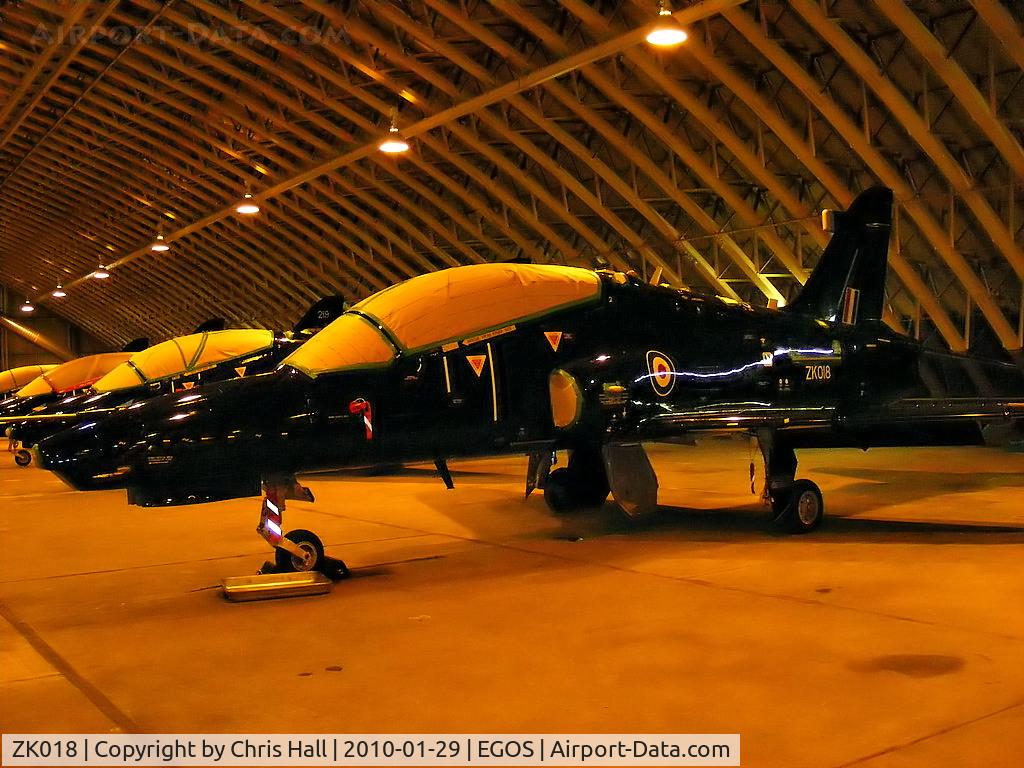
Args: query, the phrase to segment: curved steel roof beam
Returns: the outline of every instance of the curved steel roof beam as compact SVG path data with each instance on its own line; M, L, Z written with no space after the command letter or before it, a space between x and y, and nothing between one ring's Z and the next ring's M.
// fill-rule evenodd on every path
M87 28L67 51L58 63L48 74L46 78L36 89L33 95L12 120L0 138L0 150L5 145L22 124L26 117L32 113L49 91L52 86L56 84L82 51L93 39L100 26L119 4L122 0L108 0L90 19ZM70 29L76 23L65 20L63 27ZM8 96L8 109L14 105L15 97ZM79 7L83 11L88 8L89 3L81 3ZM28 82L28 78L24 77L23 84ZM0 126L4 118L0 117ZM44 61L41 56L39 62Z
M904 2L892 2L888 0L875 0L875 5L891 21L945 83L968 115L995 146L1011 171L1019 179L1024 177L1024 150L1010 130L994 113L987 100L978 90L975 84L943 46Z
M617 266L626 268L626 264L613 253L609 245L552 195L548 190L529 174L525 174L516 164L467 128L451 121L444 128L466 146L500 169L512 183L525 188L529 194L576 231L599 255L604 255ZM412 57L406 55L377 32L361 22L341 14L339 9L314 0L304 0L304 4L322 14L333 23L344 25L348 34L371 45L395 64L413 73L427 84L455 99L463 95L459 88ZM427 114L441 114L446 108L416 93L414 87L393 82L389 78L379 77L378 81L390 88L395 94L416 104ZM490 116L483 119L495 135L511 144L515 144L514 132L504 127L497 118ZM533 159L549 171L555 167L543 153L542 160ZM515 205L514 199L509 195L502 195L509 205ZM374 68L364 63L362 70L369 74ZM536 216L525 212L525 219L538 220ZM263 3L248 2L259 9ZM430 136L424 133L424 141L431 141Z
M949 242L946 233L923 204L914 198L913 191L898 172L867 139L862 132L834 101L822 94L819 85L778 44L767 37L757 22L744 12L730 9L723 13L727 20L807 98L832 125L850 146L864 161L881 182L893 189L895 195L935 251L950 268L981 311L1002 345L1008 350L1020 349L1021 344L1016 332L1009 324L987 289L962 256ZM958 351L966 350L967 344L958 332L950 333L953 329L940 327L940 331L947 342ZM937 318L932 316L938 326Z
M1024 254L1017 245L1012 234L981 193L974 188L974 181L930 129L927 123L891 80L886 78L864 50L846 34L838 23L828 18L812 0L790 0L790 4L823 39L839 53L845 63L867 83L911 137L926 153L951 186L961 197L985 233L1007 260L1018 276L1024 278Z
M644 239L636 230L625 222L577 179L558 164L552 162L549 155L509 126L504 126L504 131L513 142L536 162L546 167L547 171L599 216L633 248L663 270L672 282L680 283L681 279L675 266L668 264ZM633 208L639 212L655 230L671 241L664 219L638 197L625 182L590 150L551 120L522 96L517 93L509 95L505 101L514 109L543 130L587 165ZM375 8L376 13L424 44L436 50L477 80L486 89L498 87L499 83L488 70L471 60L455 47L440 39L414 21L386 5ZM711 286L736 299L735 291L711 272L701 270L702 276L711 280ZM501 124L490 108L486 107L477 112L477 117L491 128ZM548 80L544 86L551 87L552 81Z
M720 232L720 226L699 206L683 193L651 159L639 151L629 139L588 106L576 98L563 86L555 82L549 82L544 86L561 103L580 117L590 127L596 128L609 142L677 204L709 235ZM714 268L694 246L686 240L682 233L646 204L642 203L641 212L655 225L655 229L676 248L684 251L704 275L707 283L720 288L725 287L733 298L738 297L728 284L722 281ZM435 0L427 0L427 4L484 42L520 71L526 70L530 64L524 56L463 14ZM761 273L742 249L728 235L718 235L717 239L729 257L765 297L781 301L784 297L765 275ZM517 21L525 21L526 11L505 3L494 3L497 8ZM572 52L563 39L550 33L548 46L557 54L563 56ZM610 178L602 177L617 191L622 182L615 171L609 168ZM594 70L595 64L581 69L585 74ZM531 32L539 25L527 23ZM650 122L641 115L641 121Z
M19 85L0 108L0 127L4 126L13 111L23 98L45 67L66 43L69 35L89 8L90 3L75 3L68 8L64 17L57 26L56 33L48 46L36 56L35 60L27 72L23 73ZM20 124L26 114L30 112L36 100L30 99L26 106L11 122L0 136L0 149L4 145ZM72 55L77 46L73 44L71 48ZM66 66L66 56L62 63ZM48 79L44 84L50 83Z

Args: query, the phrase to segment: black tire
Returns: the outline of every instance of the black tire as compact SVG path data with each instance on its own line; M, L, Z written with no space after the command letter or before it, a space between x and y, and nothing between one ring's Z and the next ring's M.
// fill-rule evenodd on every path
M307 552L307 556L303 561L280 547L275 550L275 559L278 572L297 572L322 571L325 562L324 547L322 541L316 534L304 529L297 529L286 533L285 537Z
M776 524L781 528L789 533L800 534L809 533L819 526L824 515L824 504L821 492L816 484L808 480L796 480L788 490L784 504L775 520Z
M572 473L566 468L561 468L551 472L545 480L544 489L544 500L551 511L557 514L561 514L569 512L575 508L574 488L575 484L572 480Z
M783 515L790 498L791 485L787 485L786 487L770 491L769 496L773 522L777 524L781 521Z
M551 511L560 514L582 509L599 507L603 504L609 493L608 483L602 467L600 474L580 471L579 467L567 467L552 471L545 481L544 492L545 501Z
M592 477L578 480L577 493L580 508L593 508L602 506L607 498L610 490L607 481L602 473L599 479Z
M610 488L606 471L600 448L579 448L571 451L568 463L568 469L574 476L579 486L585 505L601 505L610 493Z
M14 460L17 466L22 467L26 467L30 465L32 461L31 453L26 449L19 449L15 451Z

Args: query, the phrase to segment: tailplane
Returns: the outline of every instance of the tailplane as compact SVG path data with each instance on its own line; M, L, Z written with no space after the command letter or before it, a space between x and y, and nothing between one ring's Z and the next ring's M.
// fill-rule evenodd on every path
M832 212L832 236L815 268L795 300L786 307L786 311L849 325L868 320L882 320L893 204L893 191L883 187L873 187L861 193L846 211Z

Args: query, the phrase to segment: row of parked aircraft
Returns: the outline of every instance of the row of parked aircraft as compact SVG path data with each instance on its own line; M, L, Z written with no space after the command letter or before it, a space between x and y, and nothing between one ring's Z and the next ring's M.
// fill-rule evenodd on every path
M133 352L94 356L46 371L0 405L13 447L79 490L126 488L130 505L175 505L263 495L258 531L274 549L280 570L324 569L327 562L321 540L310 531L283 532L286 500L313 496L296 478L302 472L430 460L451 488L447 459L507 454L529 455L525 493L542 487L549 507L557 512L600 506L610 495L628 515L643 515L657 508L657 479L641 443L686 440L703 433L741 433L757 437L766 463L765 499L773 520L788 532L809 532L820 524L825 506L816 483L796 477L798 448L959 445L1018 439L1024 408L1024 374L1012 363L929 349L882 323L892 211L892 191L874 187L832 217L834 234L799 296L784 309L767 309L642 281L634 275L549 265L498 263L452 268L415 277L346 308L336 301L315 307L289 335L253 330L205 330ZM567 466L551 469L558 450L568 451ZM21 372L0 374L16 386Z

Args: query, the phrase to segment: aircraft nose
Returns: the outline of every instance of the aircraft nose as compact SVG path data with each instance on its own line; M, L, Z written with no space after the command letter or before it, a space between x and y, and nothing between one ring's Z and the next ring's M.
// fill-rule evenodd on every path
M123 473L118 470L125 462L116 445L102 439L97 424L88 422L45 438L33 447L33 454L40 468L52 471L76 490L86 490L112 487Z

